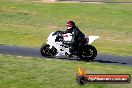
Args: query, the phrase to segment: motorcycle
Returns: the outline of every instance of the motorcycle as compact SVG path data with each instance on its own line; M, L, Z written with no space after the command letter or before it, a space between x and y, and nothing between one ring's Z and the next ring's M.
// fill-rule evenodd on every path
M72 40L72 34L70 33L66 33L65 35L63 31L59 31L58 29L58 31L50 33L49 37L48 38L46 43L41 46L40 51L41 55L44 57L53 57L61 55L61 56L65 56L79 58L86 61L87 60L94 60L97 55L97 51L95 47L91 45L95 40L99 38L99 36L89 36L84 38L83 40L83 44L79 46L76 47L74 51L74 54L73 52L71 53L70 49L71 45L70 47L70 43Z

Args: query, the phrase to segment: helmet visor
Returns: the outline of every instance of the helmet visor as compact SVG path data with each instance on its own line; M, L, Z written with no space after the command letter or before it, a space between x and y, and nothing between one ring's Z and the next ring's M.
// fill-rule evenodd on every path
M72 27L71 26L67 26L67 29L71 29Z

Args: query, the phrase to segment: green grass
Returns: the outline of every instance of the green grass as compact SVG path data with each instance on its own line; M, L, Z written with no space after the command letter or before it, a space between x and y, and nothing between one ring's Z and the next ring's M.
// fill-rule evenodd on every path
M82 1L100 1L113 2L132 2L132 0L79 0ZM60 0L60 1L61 1L62 0Z
M120 2L132 2L132 0L110 0L108 1Z
M113 74L130 74L132 77L132 67L124 66L118 66L102 64L94 62L84 62L72 61L54 60L45 59L20 57L10 56L0 55L0 88L54 88L52 87L57 88L130 88L131 85L132 87L132 83L128 84L87 84L83 86L81 86L77 84L75 79L78 72L78 66L81 65L85 70L86 68L87 73L92 74L108 74L106 73Z
M74 3L45 3L23 2L9 2L15 0L9 0L7 1L3 0L1 1L0 2L0 44L14 45L30 47L40 47L46 40L50 32L58 30L64 30L66 26L66 22L69 20L74 20L79 28L87 35L99 35L100 39L95 42L94 44L97 48L99 52L106 53L118 54L127 55L131 55L132 49L132 24L131 26L132 20L132 5L130 4L96 4Z

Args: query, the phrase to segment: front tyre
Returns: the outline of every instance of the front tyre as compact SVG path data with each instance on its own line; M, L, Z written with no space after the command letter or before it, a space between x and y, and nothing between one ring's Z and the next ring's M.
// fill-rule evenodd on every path
M45 57L52 57L56 55L57 53L57 49L54 47L50 48L50 45L49 44L45 44L41 46L40 51L41 55Z

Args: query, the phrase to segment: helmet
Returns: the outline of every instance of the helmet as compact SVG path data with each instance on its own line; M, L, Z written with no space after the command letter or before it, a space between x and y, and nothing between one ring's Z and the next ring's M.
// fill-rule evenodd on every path
M70 22L67 22L67 26L68 28L66 29L72 29L75 25L76 24L72 21L68 21Z

